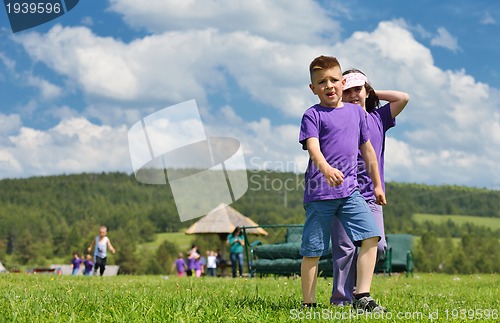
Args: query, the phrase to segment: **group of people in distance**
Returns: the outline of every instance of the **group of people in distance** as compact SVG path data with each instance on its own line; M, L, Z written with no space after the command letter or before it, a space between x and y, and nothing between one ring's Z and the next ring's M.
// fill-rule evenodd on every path
M72 275L79 275L82 264L84 267L84 275L90 276L91 275L97 275L98 270L101 277L104 273L105 269L107 260L107 252L108 248L114 255L115 250L107 236L107 230L106 226L99 226L99 235L95 237L95 238L87 249L88 253L85 258L80 258L79 253L77 252L73 252L73 257L71 262L72 266ZM93 258L90 253L93 247L95 247Z
M351 304L357 311L382 312L387 311L371 297L370 291L376 260L385 252L386 244L384 230L382 206L386 204L384 181L384 155L386 131L395 125L395 119L409 101L409 96L406 92L373 90L365 74L356 68L343 72L337 58L330 56L318 56L310 64L309 69L311 81L309 87L319 102L306 110L302 117L299 139L303 149L309 152L309 160L305 176L304 205L306 216L303 231L301 247L302 262L301 267L302 308L313 308L317 306L315 295L319 258L329 252L329 244L331 240L334 265L334 279L330 305L342 305ZM380 107L380 99L389 102Z
M193 245L191 249L187 253L186 260L184 257L183 253L179 252L178 256L173 265L172 268L176 270L177 276L182 277L186 276L191 277L191 276L200 277L204 274L211 277L215 277L216 273L218 258L218 253L214 251L210 250L206 252L206 257L202 257L196 245Z

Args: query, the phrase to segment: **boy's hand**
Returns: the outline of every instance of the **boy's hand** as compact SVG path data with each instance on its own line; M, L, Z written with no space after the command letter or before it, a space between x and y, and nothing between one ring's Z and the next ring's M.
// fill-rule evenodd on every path
M344 174L339 170L333 167L329 166L328 167L323 175L324 175L325 179L329 185L333 187L341 185L344 181Z
M374 194L376 198L376 204L381 205L386 205L387 203L384 191L383 191L382 187L375 187L374 190Z

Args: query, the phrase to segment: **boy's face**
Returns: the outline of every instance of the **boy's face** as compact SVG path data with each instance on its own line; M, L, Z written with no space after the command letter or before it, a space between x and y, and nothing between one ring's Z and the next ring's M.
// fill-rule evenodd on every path
M342 100L341 102L343 85L346 82L343 79L340 67L337 66L329 69L324 69L313 72L311 79L312 79L312 83L310 85L312 92L320 98L320 103L322 106L335 108L341 106Z
M100 229L99 232L101 237L102 237L106 236L107 232L107 230L105 229Z

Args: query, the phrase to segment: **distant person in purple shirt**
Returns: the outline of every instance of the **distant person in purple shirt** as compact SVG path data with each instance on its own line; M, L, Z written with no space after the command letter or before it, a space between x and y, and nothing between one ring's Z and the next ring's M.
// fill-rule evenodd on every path
M350 69L343 73L345 81L342 99L343 101L359 105L366 111L368 130L368 135L377 156L380 178L385 193L384 174L384 164L385 134L387 130L395 126L395 118L405 107L409 100L409 96L406 92L392 91L375 91L370 85L364 73L356 69ZM332 249L334 264L334 281L330 303L336 305L343 305L352 303L356 276L356 248L349 238L339 220L334 218L332 233ZM377 259L385 253L386 245L382 206L376 203L376 198L373 193L373 184L364 165L362 157L358 153L358 168L357 179L360 191L371 210L381 233L381 239L378 243ZM389 101L380 108L380 100Z
M301 252L303 258L301 266L302 307L316 307L315 294L319 257L328 253L333 219L338 217L352 242L361 249L358 259L356 288L359 292L354 307L358 310L379 312L385 310L370 297L370 289L376 260L377 244L381 236L375 219L359 191L356 174L358 149L362 155L374 185L374 195L378 204L386 205L385 197L380 179L375 152L369 140L365 111L358 105L341 102L344 82L339 62L335 57L321 56L314 59L309 66L311 80L310 89L319 98L320 102L306 110L302 118L299 139L303 149L308 151L310 157L305 176L304 207L306 214L302 237Z
M187 267L186 274L188 277L193 276L195 268L195 264L196 258L198 255L197 251L196 253L193 249L187 252Z
M177 274L180 278L181 277L185 276L187 267L184 257L182 252L179 252L178 257L174 262L174 264L173 264L176 269Z
M92 274L93 266L94 266L94 262L92 261L93 257L89 254L88 255L87 253L86 258L84 261L84 275L89 276Z
M82 262L83 264L83 259L80 258L78 253L77 252L73 252L73 257L71 262L73 267L72 268L72 275L78 275Z
M201 255L199 254L197 254L197 255L194 262L194 272L196 277L201 277L201 276L203 272L204 266Z

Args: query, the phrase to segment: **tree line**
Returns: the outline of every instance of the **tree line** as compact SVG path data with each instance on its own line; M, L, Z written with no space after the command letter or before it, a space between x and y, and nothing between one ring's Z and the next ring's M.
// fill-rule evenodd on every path
M7 266L43 265L55 259L67 259L72 251L85 250L96 234L99 225L107 225L114 245L119 246L117 255L110 258L111 263L119 264L122 273L137 274L166 272L179 250L176 245L166 242L149 254L138 254L138 247L141 243L153 241L155 233L184 230L198 219L180 222L169 185L148 185L137 182L132 174L116 173L88 173L0 180L0 260ZM498 243L500 233L489 228L477 227L472 222L465 225L418 223L411 219L414 213L446 214L500 217L500 191L458 186L436 186L388 182L386 186L388 204L384 209L386 233L410 233L422 236L422 243L417 248L424 248L421 254L416 248L417 269L424 271L436 271L435 267L424 265L429 258L418 260L422 255L436 251L431 248L425 250L426 234L434 234L438 237L467 239L463 243L467 248L456 248L457 258L445 262L458 266L461 252L473 245L489 239ZM304 222L304 212L302 204L303 188L303 174L249 170L248 175L248 191L231 206L260 224L295 224ZM499 271L496 266L479 266L472 271L482 272ZM498 265L500 257L485 247L477 250L486 250Z

